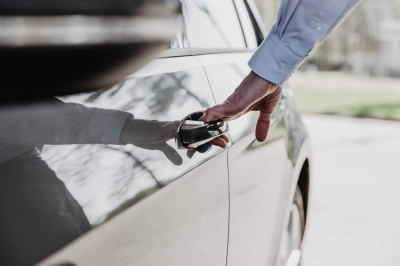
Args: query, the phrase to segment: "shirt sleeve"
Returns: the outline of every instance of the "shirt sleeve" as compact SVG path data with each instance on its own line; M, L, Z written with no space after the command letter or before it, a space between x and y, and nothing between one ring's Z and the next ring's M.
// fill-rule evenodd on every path
M120 141L121 132L127 118L133 116L132 114L118 110L94 108L88 107L84 105L73 103L65 103L56 99L52 99L38 103L3 107L0 113L0 144L27 145L34 145L51 144L55 145L72 144L122 144Z
M313 48L327 38L330 34L361 0L281 0L281 4L277 20L271 31L249 61L249 66L256 74L273 83L278 85L282 85L309 55Z

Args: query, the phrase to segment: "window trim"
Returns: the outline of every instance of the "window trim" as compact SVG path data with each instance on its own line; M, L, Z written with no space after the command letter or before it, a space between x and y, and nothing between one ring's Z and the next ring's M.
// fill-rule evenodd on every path
M244 31L243 25L242 23L242 19L239 13L238 8L236 4L235 0L232 0L233 5L239 22L239 24L241 28L242 36L246 47L249 47L248 44L245 32Z
M261 22L261 21L260 17L259 17L255 6L252 0L243 0L249 14L251 22L252 22L256 37L258 45L258 46L263 42L266 35L266 31Z
M174 57L193 56L200 55L215 54L239 53L254 53L255 49L247 48L236 48L238 49L232 48L175 48L173 49L168 49L162 52L158 57L159 58L169 58Z

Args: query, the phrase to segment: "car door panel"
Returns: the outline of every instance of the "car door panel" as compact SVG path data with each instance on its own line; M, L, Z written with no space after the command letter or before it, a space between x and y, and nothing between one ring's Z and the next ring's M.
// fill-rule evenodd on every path
M285 220L289 194L291 190L293 165L288 155L285 123L284 104L280 104L273 114L272 123L267 140L261 143L256 140L254 134L258 113L249 113L236 120L229 122L230 128L229 134L234 144L229 148L229 155L230 219L228 258L228 265L273 265L276 258ZM196 59L204 66L217 103L223 102L235 89L250 70L246 65L252 53L229 53L214 55L197 56Z
M152 148L148 149L131 145L85 145L45 146L42 153L43 157L83 208L84 212L94 228L90 231L45 261L40 265L55 265L64 261L70 261L79 265L225 265L226 257L228 226L228 189L227 152L214 146L208 153L187 154L187 150L178 150L173 136L166 143L171 154ZM189 114L207 108L215 103L204 70L196 60L190 57L155 59L146 67L129 77L122 83L108 90L95 93L71 96L62 98L63 102L84 104L91 107L116 109L131 113L138 119L149 121L179 121ZM178 156L182 159L176 161L172 159ZM147 134L154 133L152 128ZM67 171L72 168L77 171Z
M211 160L196 168L164 188L133 206L103 225L94 229L39 265L58 265L64 262L71 262L77 265L188 265L225 265L226 258L227 222L227 185L224 176L227 172L220 166L226 166L226 150Z

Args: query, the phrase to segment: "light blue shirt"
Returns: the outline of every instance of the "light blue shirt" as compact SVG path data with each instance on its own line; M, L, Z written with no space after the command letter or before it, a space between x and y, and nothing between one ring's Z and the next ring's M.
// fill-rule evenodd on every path
M257 74L267 80L275 84L282 85L309 55L313 48L324 40L361 0L281 0L281 6L278 15L277 21L268 35L249 61L250 68Z

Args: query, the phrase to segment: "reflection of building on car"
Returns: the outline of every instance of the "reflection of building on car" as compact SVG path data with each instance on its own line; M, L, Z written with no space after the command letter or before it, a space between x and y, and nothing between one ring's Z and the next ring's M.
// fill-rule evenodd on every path
M254 135L256 116L249 114L229 123L230 148L222 149L213 146L209 152L188 155L186 150L178 149L173 136L161 139L169 153L139 148L143 143L132 145L121 145L107 137L102 141L102 134L96 135L99 142L53 143L40 142L43 146L40 156L53 174L65 184L66 189L81 207L92 229L82 235L56 252L38 256L43 261L38 265L58 265L66 262L78 265L190 265L286 265L288 260L299 262L301 253L300 248L307 213L309 176L309 153L307 136L295 107L290 89L285 88L280 104L274 113L268 139L261 143L256 141ZM261 28L251 1L235 0L182 0L181 26L170 48L155 60L111 89L59 97L65 106L79 106L96 110L112 109L116 112L135 114L140 129L147 128L141 124L162 125L132 136L145 138L150 134L162 135L162 130L176 134L181 122L164 123L156 121L179 121L188 115L223 101L249 71L247 63L254 50L263 38ZM16 249L13 254L21 255L17 249L25 244L16 235L13 239ZM111 119L110 133L117 129L117 119ZM22 210L31 213L31 205L27 204ZM57 136L51 125L48 130ZM55 244L52 250L58 249Z

